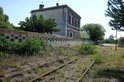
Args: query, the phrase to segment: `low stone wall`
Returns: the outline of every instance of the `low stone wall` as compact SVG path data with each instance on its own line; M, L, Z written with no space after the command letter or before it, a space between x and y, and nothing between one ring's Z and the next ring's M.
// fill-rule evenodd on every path
M82 44L91 43L92 45L93 42L92 41L84 40L85 41L70 38L56 35L43 34L41 33L31 32L23 31L15 30L1 29L0 27L0 36L2 36L6 38L12 40L10 41L20 42L28 38L29 38L33 37L38 39L42 38L48 40L48 45L55 46L56 47L63 46L74 45L78 45Z

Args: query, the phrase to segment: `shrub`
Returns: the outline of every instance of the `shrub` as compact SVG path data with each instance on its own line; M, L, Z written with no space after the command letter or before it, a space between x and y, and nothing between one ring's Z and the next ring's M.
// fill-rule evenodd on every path
M29 38L25 40L26 41L21 42L20 53L36 53L40 51L41 50L45 49L45 48L47 45L46 41L42 39Z
M40 50L44 50L45 49L47 45L47 41L42 39L29 38L24 41L23 41L19 43L20 42L15 42L11 41L8 39L6 39L2 37L0 37L0 51L10 53L22 54L29 53L30 54L39 52Z
M17 50L16 45L18 43L15 43L9 40L2 37L0 37L0 51L7 52L11 53L15 51L16 48Z
M96 48L95 45L89 44L82 44L80 49L80 53L83 54L94 54L96 52Z

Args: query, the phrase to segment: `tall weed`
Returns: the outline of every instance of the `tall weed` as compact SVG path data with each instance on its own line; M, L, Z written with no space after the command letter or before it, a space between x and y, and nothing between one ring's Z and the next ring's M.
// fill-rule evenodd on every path
M83 54L94 54L96 52L96 48L95 45L89 44L82 44L80 49L80 53Z

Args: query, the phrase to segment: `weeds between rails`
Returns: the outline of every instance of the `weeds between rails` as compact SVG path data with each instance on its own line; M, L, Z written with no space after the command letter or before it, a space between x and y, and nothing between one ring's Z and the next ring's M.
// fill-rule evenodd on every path
M43 77L48 75L53 72L69 64L81 58L76 58L72 60L56 68L45 73L44 74L37 77L29 81L29 82L33 82Z
M54 60L50 62L43 63L39 65L37 65L30 67L25 68L23 69L19 69L22 71L18 71L14 70L10 73L4 75L4 76L5 77L0 80L5 80L9 78L9 80L10 80L15 77L20 76L24 73L28 72L35 69L39 67L41 68L47 66L51 64L53 64L57 62L61 64L65 63L63 62L69 60L69 58L60 58L55 60Z

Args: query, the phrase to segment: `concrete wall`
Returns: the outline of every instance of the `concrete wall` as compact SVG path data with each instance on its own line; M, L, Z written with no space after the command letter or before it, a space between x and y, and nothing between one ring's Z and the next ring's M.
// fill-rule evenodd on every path
M47 40L48 41L48 45L55 47L63 46L74 45L78 45L90 43L92 44L93 42L92 41L84 40L84 41L76 39L73 39L61 36L53 35L44 34L33 32L21 31L13 30L1 29L0 27L0 36L2 36L6 38L12 40L10 41L20 42L28 38L35 37L33 38L41 39L39 38L43 39L42 38Z

